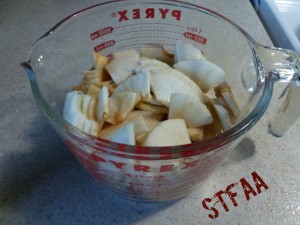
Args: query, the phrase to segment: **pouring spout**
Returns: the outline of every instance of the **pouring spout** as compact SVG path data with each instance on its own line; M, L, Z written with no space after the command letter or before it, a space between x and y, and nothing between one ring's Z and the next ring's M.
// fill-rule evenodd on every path
M21 62L20 64L25 70L26 71L29 78L31 82L35 82L36 78L35 80L35 76L33 70L31 66L28 62Z
M288 86L284 90L280 97L284 99L278 109L268 123L269 132L275 136L279 137L283 136L286 131L291 127L300 116L300 103L299 99L300 93L300 57L294 51L279 48L269 47L259 45L256 47L258 56L262 63L268 78L275 82L289 82Z

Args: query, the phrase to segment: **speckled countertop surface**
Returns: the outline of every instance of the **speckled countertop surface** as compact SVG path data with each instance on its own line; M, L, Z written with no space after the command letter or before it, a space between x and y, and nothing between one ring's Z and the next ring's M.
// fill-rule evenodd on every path
M268 135L266 124L268 112L231 154L223 165L196 191L179 201L157 204L138 203L125 200L100 187L87 173L66 148L37 107L33 99L27 77L19 63L26 59L31 44L53 25L61 19L73 12L97 2L98 1L64 0L57 1L51 0L44 1L34 0L1 0L0 5L0 66L0 88L1 92L0 101L0 225L28 225L83 224L161 224L165 225L174 224L287 224L295 225L300 223L300 161L299 146L300 140L299 131L300 121L297 122L285 136L279 139ZM201 0L189 2L196 2L220 13L231 19L245 29L262 44L273 45L248 0ZM261 192L247 201L241 187L237 188L236 206L228 199L223 198L229 209L226 213L220 203L215 205L220 214L213 220L207 216L212 212L203 208L201 200L213 197L219 190L225 190L227 186L244 178L249 182L253 182L251 175L255 170L269 188L261 187Z

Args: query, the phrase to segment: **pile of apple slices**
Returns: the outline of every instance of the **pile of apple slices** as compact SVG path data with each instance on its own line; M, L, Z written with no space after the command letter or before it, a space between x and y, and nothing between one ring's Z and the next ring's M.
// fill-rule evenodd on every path
M225 72L215 64L207 60L199 49L190 44L177 40L175 47L174 54L169 53L161 46L154 46L142 45L140 53L133 49L112 53L112 59L94 51L93 56L94 65L92 70L84 72L82 82L66 95L63 116L66 121L87 133L105 139L129 145L156 146L171 146L188 144L195 141L199 141L213 137L231 128L236 122L241 114L231 89L225 81ZM207 94L209 90L214 90L214 97Z

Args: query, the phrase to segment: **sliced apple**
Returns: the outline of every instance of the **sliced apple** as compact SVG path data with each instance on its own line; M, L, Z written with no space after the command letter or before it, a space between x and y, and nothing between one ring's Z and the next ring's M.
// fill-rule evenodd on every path
M91 86L90 84L89 90L88 88L87 94L95 99L96 99L100 90L101 89L96 86L92 84Z
M89 108L92 97L88 95L83 95L81 108L81 112L87 116L88 116L89 112Z
M136 106L136 108L141 110L146 111L152 112L157 114L161 114L165 115L168 114L169 109L167 108L169 107L164 106L154 105L144 102L139 102Z
M98 136L98 129L100 129L102 128L98 126L99 124L94 120L89 120L93 122L91 122L91 127L90 134L96 136Z
M106 67L105 66L108 62L109 61L107 57L103 55L99 52L95 52L95 50L92 54L93 63L95 68L98 69L102 70Z
M93 70L85 71L83 77L83 83L88 84L95 84L100 82L101 81L99 75L99 70L95 69Z
M152 95L151 96L151 92L150 95L151 97L146 99L142 99L142 102L150 104L156 106L165 106L160 102Z
M110 123L112 124L116 124L121 122L126 118L130 111L132 111L136 105L140 100L140 97L137 93L133 92L122 92L120 93L115 93L111 96L110 96L108 100L109 114L105 121Z
M141 56L134 49L116 52L111 55L113 57L107 57L98 52L92 53L93 67L90 71L85 71L81 84L74 87L72 93L67 93L63 115L67 121L87 133L109 140L124 144L150 146L172 146L188 144L192 141L201 141L215 136L229 129L241 114L231 89L225 81L225 72L215 64L206 60L202 54L201 50L191 44L177 41L175 45L174 54L168 53L162 46L150 45L141 46ZM216 92L210 91L213 87Z
M73 114L78 114L76 113L81 112L82 107L82 103L84 95L82 92L78 91L74 91L67 93L64 104L63 116L64 118L68 118L69 116Z
M114 92L114 93L127 92L127 91L131 92L135 92L140 95L141 95L142 98L146 99L151 97L150 92L150 76L149 72L142 72L135 75L129 77L117 86L117 87Z
M171 146L182 145L191 143L191 141L184 120L180 119L170 119L162 122L161 122L150 131L142 144L144 146Z
M129 123L124 126L121 127L113 132L110 138L110 140L118 143L130 145L134 145L136 144L135 139L134 127L133 124Z
M108 103L109 99L109 95L108 90L106 86L103 86L99 92L98 93L97 115L97 120L100 121L107 119L109 116L109 107Z
M164 105L168 107L170 103L170 98L172 93L185 93L195 97L201 100L202 100L203 96L203 93L199 87L191 80L186 76L180 72L174 69L170 68L171 69L167 69L155 72L150 75L151 83L151 88L153 92L156 99Z
M161 121L163 120L165 116L162 114L152 112L148 111L136 110L134 110L130 112L126 118L126 120L131 120L129 119L135 118L141 116L146 120L152 120Z
M91 102L95 99L89 96L77 91L75 91L67 93L64 105L63 118L68 122L74 126L90 134L95 134L98 126L96 126L96 129L94 124L97 123L95 120L89 118L90 111L89 113L89 111Z
M190 136L191 141L197 142L195 141L201 141L203 140L204 128L202 127L198 128L188 128L189 138Z
M200 49L197 48L191 44L190 44L180 40L176 42L175 47L175 52L174 57L175 63L179 63L178 62L187 60L192 59L205 59Z
M83 94L81 109L81 113L85 114L88 119L95 120L95 108L96 100L92 97L89 95Z
M97 102L95 98L92 98L89 105L88 116L88 118L92 120L97 121L96 116L96 108Z
M141 48L141 56L147 57L150 58L156 59L163 62L168 64L169 65L173 65L174 61L174 60L173 56L167 53L164 49L162 45L142 45Z
M137 144L140 145L144 142L148 134L148 132L143 132L145 133L142 133L136 136L135 139Z
M169 109L168 119L174 119L179 118L184 120L188 128L199 127L213 122L213 120L212 116L210 112L207 108L205 104L204 104L197 98L196 97L181 93L173 93L171 96L170 104Z
M127 119L120 123L115 125L111 125L102 129L99 136L104 139L110 140L111 137L115 131L128 124L132 124L134 128L134 130L135 136L136 136L142 133L149 131L149 129L147 125L143 116L139 116L129 119Z
M98 125L99 124L95 121L91 120L85 120L82 130L87 133L94 135L97 135Z
M212 108L214 109L219 120L223 131L227 131L228 130L232 127L231 125L230 118L228 112L225 108L224 106L223 106L214 99L212 99L211 104Z
M71 124L79 129L84 130L85 123L87 122L87 119L85 115L81 113L77 113L75 114L70 114L66 117L64 117L65 120Z
M180 71L186 75L191 79L201 88L203 92L206 92L210 89L216 86L220 83L224 81L225 77L225 73L221 68L214 64L206 60L202 59L193 59L191 60L181 61L174 65L174 68Z
M139 60L138 65L135 69L136 74L137 73L144 72L150 72L150 73L155 71L169 68L171 67L167 64L156 59L153 59L145 57L141 57Z
M214 88L215 94L218 99L220 98L220 100L223 104L224 106L230 110L236 120L240 115L241 113L237 103L235 99L231 89L229 85L225 82L221 82L218 86Z
M139 55L136 51L137 50L131 49L133 50L127 50L119 52L113 53L113 58L110 62L106 64L105 68L109 73L113 80L117 85L119 84L134 73L134 68L138 65Z
M80 85L73 87L73 91L74 90L82 91L83 93L87 93L88 90L90 86L91 85L95 84L94 85L98 84L101 80L100 73L98 69L93 69L95 70L85 71L84 73L82 83L81 81Z
M133 110L135 111L130 112L126 120L130 120L130 119L142 116L147 125L148 129L149 130L156 126L156 125L164 119L164 115L163 114L159 114L148 111L137 110Z
M107 80L109 81L104 81L99 83L99 85L96 85L100 88L103 88L101 87L106 86L108 90L110 96L112 93L113 93L117 86L114 82L113 80Z

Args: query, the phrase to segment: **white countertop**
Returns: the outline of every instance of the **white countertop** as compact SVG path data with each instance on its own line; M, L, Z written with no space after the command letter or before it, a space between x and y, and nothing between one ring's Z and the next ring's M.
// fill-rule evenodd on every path
M283 48L287 48L295 50L300 55L300 18L299 20L300 2L297 0L290 0L286 1L278 0L266 0L262 1L254 1L257 9L257 12L271 37L273 41L275 46Z
M0 50L1 54L0 111L0 224L6 225L27 224L33 225L78 224L156 224L270 224L274 225L293 224L300 224L300 158L299 149L300 138L299 134L300 120L281 138L275 138L267 134L267 113L231 154L220 168L202 184L200 188L185 198L174 202L145 204L125 200L101 187L91 178L63 144L34 102L26 74L19 64L26 59L31 44L53 25L71 13L99 1L62 0L56 1L22 0L24 1L6 0L0 2ZM249 1L245 0L227 0L223 1L213 0L190 1L200 4L222 14L231 19L246 30L259 42L266 45L273 45ZM217 218L211 220L208 216L212 211L205 210L201 202L206 198L212 198L214 194L236 181L236 207L227 196L223 198L229 209L226 213L220 203L214 205L219 213ZM262 178L267 188L262 186L259 195L249 194L249 202L245 197L240 180L244 177L257 193L251 174L255 171Z

